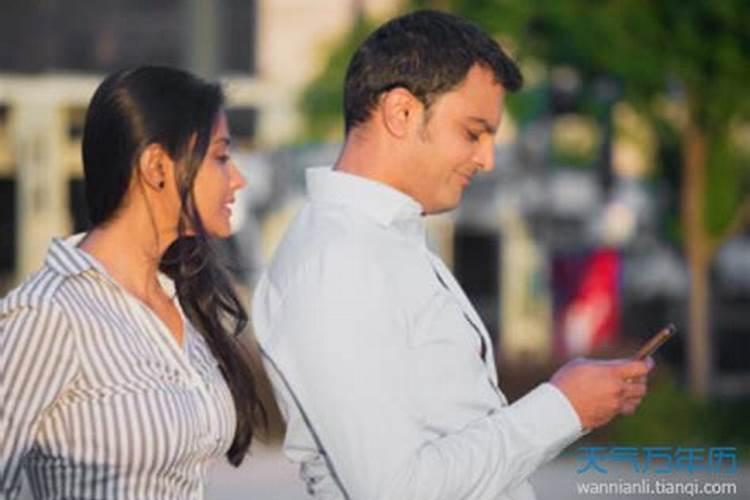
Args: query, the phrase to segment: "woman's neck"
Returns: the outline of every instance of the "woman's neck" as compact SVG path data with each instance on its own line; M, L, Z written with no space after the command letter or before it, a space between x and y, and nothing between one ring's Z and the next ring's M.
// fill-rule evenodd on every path
M174 240L158 232L151 221L122 214L103 226L93 228L79 244L80 248L93 256L99 261L114 280L135 296L147 303L163 298L164 293L158 280L158 270L160 261L166 249Z

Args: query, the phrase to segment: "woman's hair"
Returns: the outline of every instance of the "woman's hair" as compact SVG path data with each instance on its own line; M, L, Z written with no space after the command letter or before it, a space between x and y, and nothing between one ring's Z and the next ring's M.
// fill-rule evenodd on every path
M233 464L240 465L252 441L255 424L266 419L265 411L258 395L254 362L239 336L248 323L248 317L210 243L193 198L193 184L210 143L213 129L225 101L220 85L206 82L184 71L166 67L145 66L115 73L106 78L97 89L88 108L84 129L82 149L89 217L96 227L114 218L122 205L140 155L148 145L159 144L174 161L178 192L182 201L177 240L166 250L159 267L175 282L178 298L185 313L206 340L232 393L237 416L236 433L226 458Z

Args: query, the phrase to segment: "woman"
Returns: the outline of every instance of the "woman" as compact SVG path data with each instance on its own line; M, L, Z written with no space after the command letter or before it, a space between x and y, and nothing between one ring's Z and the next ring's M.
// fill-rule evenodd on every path
M35 498L140 498L181 499L202 497L207 462L223 454L237 466L248 451L257 417L265 415L255 390L254 366L238 339L248 317L215 258L208 237L228 237L234 192L246 183L229 156L230 141L221 88L174 68L142 67L109 76L97 89L87 112L83 141L83 158L88 208L93 227L87 234L52 241L43 267L0 301L0 437L0 498L12 498L18 494L21 470L26 468Z

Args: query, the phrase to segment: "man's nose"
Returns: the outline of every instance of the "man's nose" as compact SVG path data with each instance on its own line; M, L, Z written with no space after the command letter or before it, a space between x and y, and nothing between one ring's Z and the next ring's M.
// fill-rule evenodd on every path
M482 171L489 172L493 170L495 165L494 142L492 136L483 140L478 149L475 160L477 164Z

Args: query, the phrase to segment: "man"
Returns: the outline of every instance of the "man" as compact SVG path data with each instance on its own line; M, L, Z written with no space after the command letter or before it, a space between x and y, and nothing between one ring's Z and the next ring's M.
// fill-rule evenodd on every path
M346 141L334 169L312 169L307 172L309 199L290 227L256 290L253 312L255 328L288 425L284 446L287 454L299 463L310 492L320 499L391 500L533 499L528 475L583 433L623 413L632 413L645 393L645 377L651 362L619 361L607 362L577 361L564 366L552 379L509 406L498 386L491 344L482 322L446 266L426 246L423 216L453 209L475 174L492 169L494 135L500 125L504 95L521 87L520 71L495 42L472 24L448 14L422 10L393 20L375 31L353 55L345 82Z

